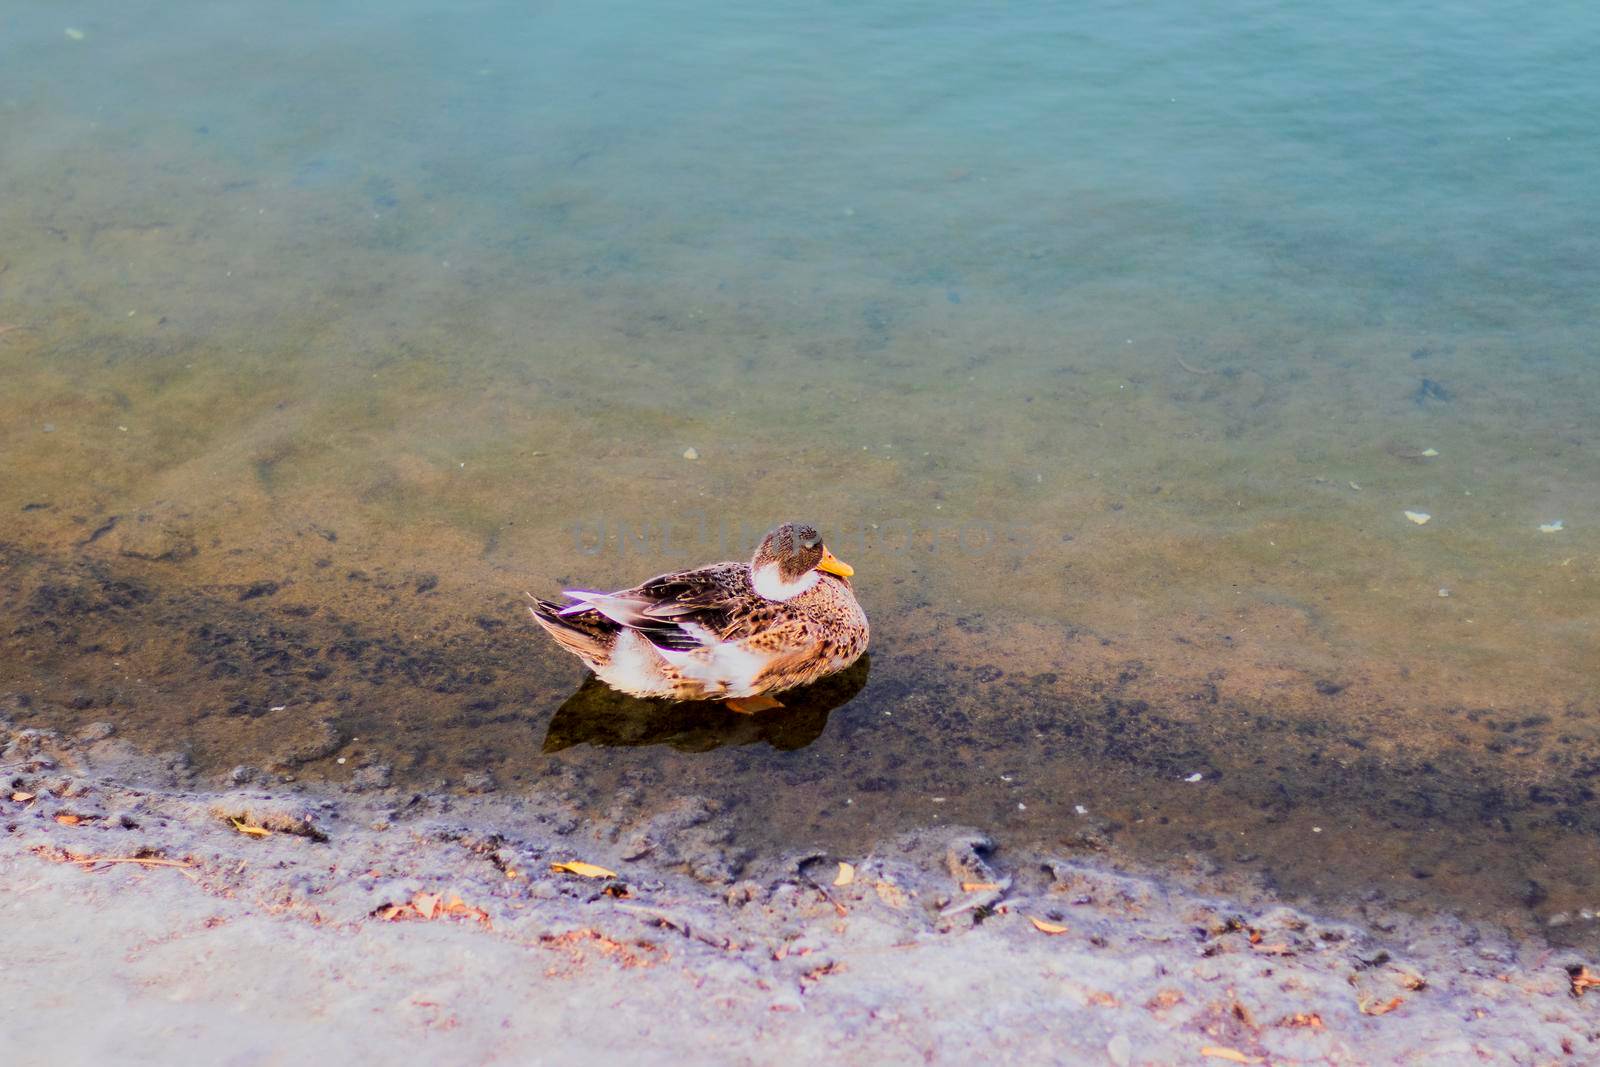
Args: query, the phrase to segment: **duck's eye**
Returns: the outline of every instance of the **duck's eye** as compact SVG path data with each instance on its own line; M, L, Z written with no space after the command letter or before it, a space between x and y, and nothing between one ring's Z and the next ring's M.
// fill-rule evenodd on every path
M806 538L801 541L802 547L809 550L816 547L821 541L817 538Z

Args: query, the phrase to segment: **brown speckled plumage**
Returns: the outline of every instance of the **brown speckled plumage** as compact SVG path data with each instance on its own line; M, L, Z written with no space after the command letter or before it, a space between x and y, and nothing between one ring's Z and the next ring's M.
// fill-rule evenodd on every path
M532 615L552 636L612 686L638 696L664 696L679 700L743 698L766 695L808 684L854 663L867 648L870 627L847 578L835 569L850 570L828 554L814 528L788 522L768 534L750 563L728 562L658 576L632 588L608 594L568 592L572 605L537 600ZM786 600L761 595L754 576L765 566L768 580L794 584L801 590L790 595L789 585L779 587Z

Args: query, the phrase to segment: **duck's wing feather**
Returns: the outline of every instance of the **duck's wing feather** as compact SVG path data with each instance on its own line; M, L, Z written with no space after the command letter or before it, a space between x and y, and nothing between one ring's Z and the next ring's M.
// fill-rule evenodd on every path
M671 651L688 651L747 635L756 621L751 614L753 609L760 615L760 599L750 586L747 566L737 563L725 563L693 570L660 575L632 588L611 593L596 593L578 590L564 592L577 602L562 610L567 614L592 610L619 625L639 632L659 648Z

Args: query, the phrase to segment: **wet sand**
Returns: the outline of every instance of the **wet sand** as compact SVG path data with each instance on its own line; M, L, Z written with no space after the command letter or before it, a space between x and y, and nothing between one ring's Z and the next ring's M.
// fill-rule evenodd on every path
M1129 869L1127 857L1060 848L1041 853L957 827L901 835L860 853L799 849L732 871L739 831L707 797L684 797L668 811L595 817L570 800L460 798L387 788L309 794L251 789L196 793L172 787L183 766L138 759L104 726L72 738L0 726L7 792L0 800L0 873L14 982L0 1037L18 1065L113 1057L126 1062L170 1062L174 1055L256 1062L298 1057L436 1055L475 1062L665 1062L716 1054L737 1064L820 1054L851 1064L909 1058L953 1064L992 1054L1020 1061L1414 1063L1547 1063L1595 1054L1587 1002L1573 993L1584 957L1532 947L1439 915L1423 919L1369 905L1356 923L1289 908L1258 884L1198 861L1176 876ZM550 869L573 859L607 866L615 875L589 878Z

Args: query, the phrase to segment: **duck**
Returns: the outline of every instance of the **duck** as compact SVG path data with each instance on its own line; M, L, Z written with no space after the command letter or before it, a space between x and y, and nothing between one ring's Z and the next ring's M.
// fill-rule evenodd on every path
M574 654L606 685L635 697L721 701L732 711L747 714L784 706L773 694L803 686L851 666L865 653L870 637L869 623L850 582L855 570L830 552L814 524L789 520L766 533L749 561L730 561L659 575L627 589L611 592L564 590L565 604L532 597L531 616L564 649Z

